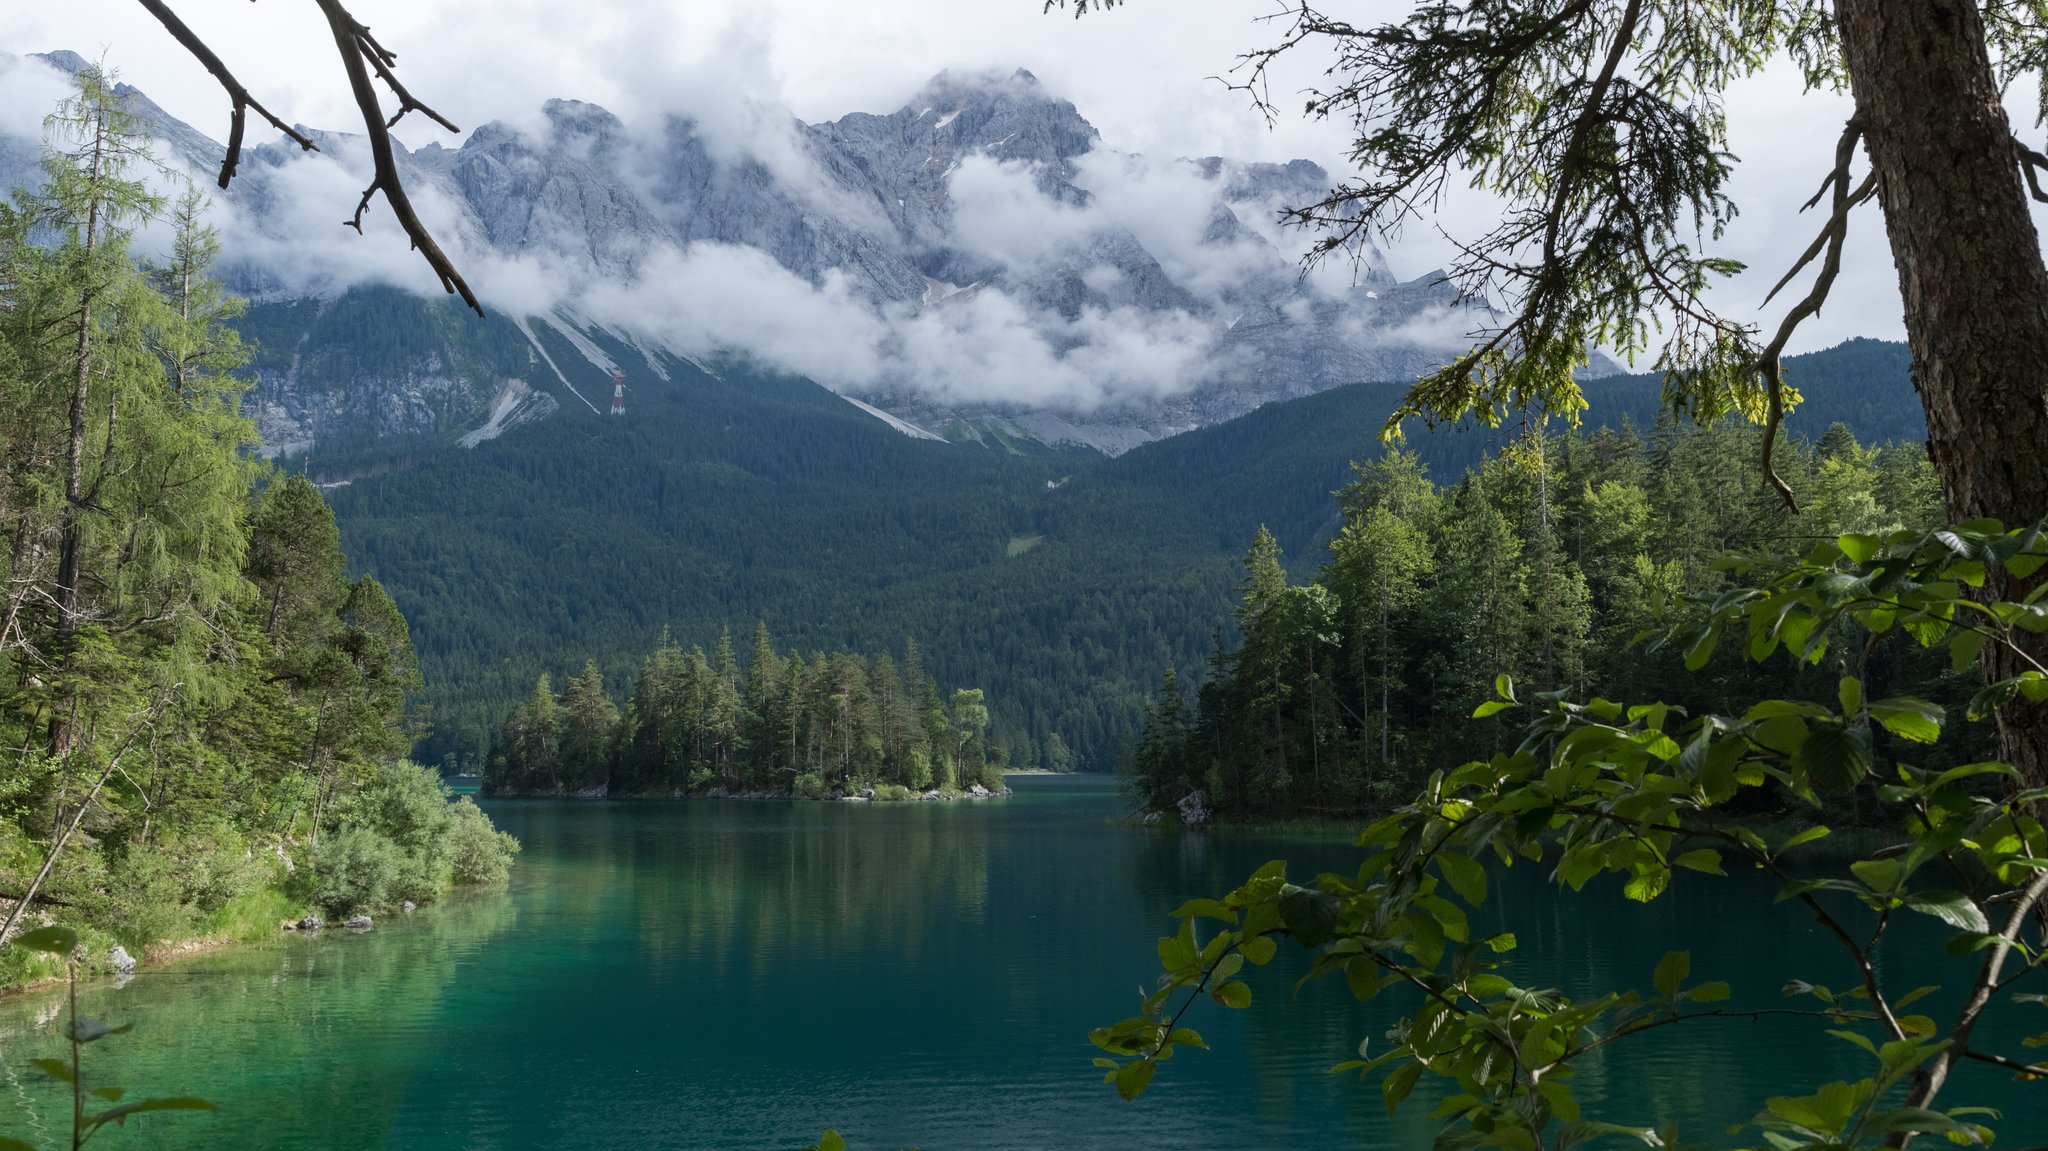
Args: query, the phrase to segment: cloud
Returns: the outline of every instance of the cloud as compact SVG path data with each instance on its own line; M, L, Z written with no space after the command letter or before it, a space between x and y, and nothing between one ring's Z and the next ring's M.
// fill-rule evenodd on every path
M68 78L38 61L0 53L0 134L32 141L41 138L44 119L61 100L74 93Z
M1020 161L1000 161L978 154L962 158L947 184L953 205L953 240L967 251L1018 271L1029 272L1056 261L1101 231L1106 221L1097 213L1059 202L1040 190L1035 168Z

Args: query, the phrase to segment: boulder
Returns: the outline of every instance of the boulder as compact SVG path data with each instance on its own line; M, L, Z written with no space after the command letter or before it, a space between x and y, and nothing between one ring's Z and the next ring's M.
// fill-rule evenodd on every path
M969 793L977 798L981 798L990 797L991 793L986 787L979 783L975 783L969 790Z
M1206 797L1200 789L1191 791L1176 803L1177 809L1184 823L1190 826L1204 826L1213 818L1206 804Z
M1155 811L1150 811L1145 814L1140 822L1146 825L1154 825L1159 823L1162 818L1162 813Z
M324 920L316 914L310 913L297 922L297 929L304 931L319 931L325 926Z
M411 901L404 901L401 905L401 911L405 913L409 914L417 910L417 905Z
M373 928L373 921L370 916L363 914L358 914L349 918L344 925L347 929L354 931L365 931Z
M108 962L115 972L125 975L133 973L138 962L122 947L117 945L108 952Z

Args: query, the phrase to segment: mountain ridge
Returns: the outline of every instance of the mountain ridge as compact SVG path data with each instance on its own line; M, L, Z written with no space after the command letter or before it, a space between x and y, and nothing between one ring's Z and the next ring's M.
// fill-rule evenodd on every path
M1007 73L942 72L893 113L854 112L818 125L763 112L758 139L735 144L732 129L676 112L633 125L595 104L551 99L531 126L493 119L455 146L400 150L400 163L430 224L496 313L610 337L653 370L653 347L681 360L744 352L770 370L806 375L916 426L969 439L1035 439L1111 452L1348 381L1409 377L1461 347L1450 335L1485 318L1431 274L1402 281L1368 248L1353 281L1334 286L1303 277L1277 224L1278 208L1322 195L1331 177L1311 161L1259 165L1216 157L1160 162L1112 151L1080 111L1021 69ZM360 192L361 139L322 131L316 155L279 140L252 144L222 206L229 282L260 305L345 306L348 287L379 282L421 289L426 273L373 217L370 238L334 235L333 208ZM329 423L453 441L486 425L506 381L450 368L461 356L426 347L404 371L317 396L268 365L257 370L256 400L274 442L317 443ZM135 110L184 166L210 177L222 148L124 85ZM391 392L432 377L435 398L411 424L377 418ZM344 353L305 335L281 331L301 365ZM63 72L90 65L63 51L40 59ZM0 170L0 179L33 183L33 171ZM520 377L525 385L551 392L555 381Z

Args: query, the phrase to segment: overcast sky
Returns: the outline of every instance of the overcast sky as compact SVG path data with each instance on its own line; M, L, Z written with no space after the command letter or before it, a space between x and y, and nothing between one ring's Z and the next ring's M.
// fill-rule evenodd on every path
M1266 43L1276 29L1255 22L1273 0L1133 0L1130 7L1080 20L1041 12L1040 0L593 0L354 0L353 9L401 59L401 75L416 92L467 129L494 118L525 119L548 96L580 97L631 118L733 95L778 103L813 123L852 111L892 111L942 68L1024 67L1078 106L1115 149L1158 156L1218 154L1271 161L1307 156L1339 172L1345 138L1339 126L1285 118L1270 130L1239 95L1209 78L1229 72L1239 54ZM1733 150L1744 160L1736 189L1744 214L1721 250L1758 268L1716 300L1729 313L1769 321L1782 309L1754 310L1781 263L1807 244L1819 222L1794 212L1823 175L1848 108L1837 97L1804 95L1789 75L1769 75L1730 93ZM308 0L176 0L176 5L256 93L286 120L346 129L354 113L324 28ZM65 47L106 60L173 113L219 139L225 134L226 105L213 81L131 0L68 0L62 5L0 4L0 49L20 53ZM1835 300L1795 343L1795 350L1826 346L1853 335L1902 338L1896 282L1873 208L1859 215ZM1396 274L1419 275L1446 260L1444 243L1420 228L1389 253ZM1304 55L1276 93L1284 107L1317 70L1321 60ZM1472 234L1484 205L1460 202L1448 214L1451 231ZM1354 0L1336 6L1364 21L1395 6ZM404 132L414 146L433 138L422 121Z

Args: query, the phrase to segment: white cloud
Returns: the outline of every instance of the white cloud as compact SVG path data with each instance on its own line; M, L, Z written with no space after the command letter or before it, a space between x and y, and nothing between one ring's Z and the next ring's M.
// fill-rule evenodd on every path
M949 180L949 190L954 206L953 237L963 249L1015 269L1028 271L1057 260L1101 230L1105 221L1098 214L1060 203L1039 190L1033 168L1025 163L998 161L980 154L963 158Z

